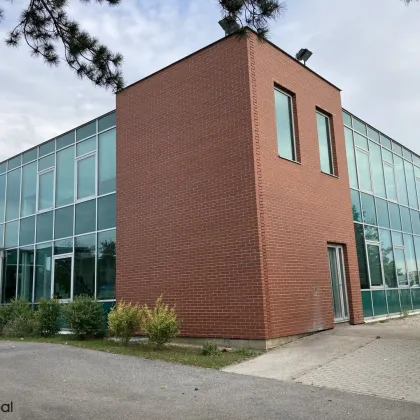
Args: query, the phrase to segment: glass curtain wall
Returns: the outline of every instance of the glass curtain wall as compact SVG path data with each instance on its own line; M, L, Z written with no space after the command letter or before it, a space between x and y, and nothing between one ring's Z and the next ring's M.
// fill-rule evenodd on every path
M355 233L361 283L364 317L377 317L420 308L420 190L420 158L373 128L344 111L343 114L347 156L349 171Z
M24 297L35 303L42 298L49 298L58 293L66 298L84 294L96 297L101 300L115 300L116 200L116 141L115 112L112 112L0 164L0 248L4 250L3 270L0 285L0 303L7 303L15 297ZM66 282L65 293L62 282Z

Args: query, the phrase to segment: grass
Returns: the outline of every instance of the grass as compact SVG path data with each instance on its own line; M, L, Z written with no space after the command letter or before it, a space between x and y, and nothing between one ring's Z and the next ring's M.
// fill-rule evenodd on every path
M111 353L138 357L147 359L160 360L205 368L220 369L226 366L244 361L256 356L256 354L246 349L239 349L227 352L220 352L215 355L207 356L202 354L202 349L197 347L192 347L168 345L163 348L159 349L151 345L140 343L131 343L125 347L114 341L99 339L93 339L79 340L70 335L60 335L50 338L25 338L19 339L0 336L0 340L20 341L58 344L67 345Z

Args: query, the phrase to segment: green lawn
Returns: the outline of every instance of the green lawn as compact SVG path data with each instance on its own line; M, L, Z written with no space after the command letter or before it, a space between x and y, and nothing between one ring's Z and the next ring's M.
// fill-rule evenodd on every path
M31 338L19 339L0 336L0 340L21 341L61 344L118 354L134 356L142 358L162 360L171 362L208 368L219 369L231 364L238 363L256 356L255 353L242 349L225 352L220 352L218 355L208 356L201 354L201 348L176 346L168 345L161 349L155 347L147 344L139 343L133 343L126 347L122 346L117 342L100 339L96 339L78 340L71 336L67 335L60 335L52 338Z

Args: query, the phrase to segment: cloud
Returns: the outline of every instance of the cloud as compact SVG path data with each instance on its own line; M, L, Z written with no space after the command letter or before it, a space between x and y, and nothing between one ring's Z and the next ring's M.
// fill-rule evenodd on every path
M416 90L420 81L420 58L417 53L419 3L406 8L399 0L343 0L332 2L328 0L289 0L288 10L284 17L271 24L271 40L293 55L302 46L315 52L308 65L329 80L343 89L343 106L395 139L420 153L420 146L416 138L420 135L417 120L420 109L420 100ZM115 108L115 98L112 93L95 87L87 80L77 79L74 74L64 63L56 68L48 68L41 60L32 58L24 45L17 49L10 49L0 42L0 145L0 161ZM69 13L84 27L115 51L120 51L124 56L124 74L127 85L224 36L217 23L220 18L217 0L123 0L119 7L113 8L93 3L87 4L73 0ZM11 5L6 1L7 19L0 27L1 39L28 0L15 0Z

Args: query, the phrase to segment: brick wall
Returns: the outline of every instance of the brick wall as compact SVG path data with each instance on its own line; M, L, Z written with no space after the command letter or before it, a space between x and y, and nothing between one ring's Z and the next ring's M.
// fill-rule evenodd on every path
M328 264L327 243L344 244L345 252L351 322L358 323L363 322L360 288L352 218L341 104L340 91L270 44L259 42L253 34L248 39L253 123L255 164L257 182L258 210L263 260L263 282L265 290L269 331L269 337L286 336L333 327L332 299ZM295 94L295 116L300 161L301 165L278 157L275 118L274 95L274 84ZM316 118L317 107L331 115L335 154L336 177L321 173Z
M117 299L153 303L162 292L166 302L174 303L183 322L182 335L199 337L252 338L265 338L267 334L264 313L256 204L248 66L247 41L229 37L195 54L130 87L117 95Z

